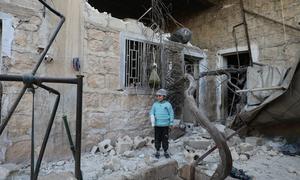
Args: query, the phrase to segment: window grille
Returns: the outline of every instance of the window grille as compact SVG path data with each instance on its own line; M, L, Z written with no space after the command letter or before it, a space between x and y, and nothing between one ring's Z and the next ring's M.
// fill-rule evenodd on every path
M148 86L148 80L153 66L154 61L157 65L158 74L160 74L159 69L160 71L160 49L158 45L153 43L133 40L128 40L127 38L126 42L125 53L126 51L125 58L125 87L140 87L147 88Z

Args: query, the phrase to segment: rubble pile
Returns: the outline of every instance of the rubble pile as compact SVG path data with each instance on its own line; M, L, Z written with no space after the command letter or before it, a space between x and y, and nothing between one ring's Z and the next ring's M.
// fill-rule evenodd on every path
M100 142L92 148L91 152L83 155L81 160L82 164L83 179L91 180L120 179L167 179L189 179L190 167L190 163L214 146L214 143L205 129L189 124L185 124L186 130L185 135L177 139L170 140L170 146L169 151L171 155L171 159L162 158L157 159L152 155L155 151L154 145L152 137L136 137L132 138L128 136L120 137L114 144L110 139L106 139ZM236 172L244 172L255 179L297 179L300 175L300 157L285 155L279 151L286 143L285 139L280 138L268 139L261 137L249 137L241 138L237 135L228 141L233 159L233 165ZM40 177L46 179L61 174L69 177L65 179L73 179L70 172L74 172L74 159L55 162L43 163L40 172ZM208 156L199 164L195 170L195 174L196 178L208 179L214 172L217 167L220 158L217 150ZM30 166L24 166L21 168L12 164L4 164L0 166L0 173L1 177L15 177L15 179L28 179L30 175ZM216 126L226 137L235 132L218 123Z

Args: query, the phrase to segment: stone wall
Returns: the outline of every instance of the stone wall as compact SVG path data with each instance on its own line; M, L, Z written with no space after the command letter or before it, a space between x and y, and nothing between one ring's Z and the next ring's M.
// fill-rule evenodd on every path
M224 65L222 61L222 54L230 53L235 51L235 45L232 33L233 26L242 23L241 10L239 0L224 0L217 6L195 15L184 22L185 26L191 29L193 33L193 43L203 49L207 49L207 69L213 70ZM248 26L252 52L253 61L265 64L270 64L278 66L289 66L293 62L299 58L300 36L299 31L282 25L257 16L246 13L246 18ZM283 1L283 7L280 0L269 0L265 1L255 0L244 0L245 9L249 10L275 20L295 27L299 29L300 3L298 0L293 0ZM205 108L210 119L214 120L223 119L224 104L221 100L223 95L216 88L221 82L220 78L205 77L207 85L204 89L206 91L201 103ZM243 25L236 28L236 33L239 50L247 50L247 44ZM282 14L285 17L283 22ZM206 102L212 102L207 104Z
M13 35L11 50L11 56L2 56L1 73L14 74L22 75L31 72L38 61L41 52L46 46L54 30L58 23L58 18L49 11L44 11L43 7L38 1L26 0L21 2L14 0L5 0L0 2L0 11L11 18ZM48 55L52 57L53 61L49 63L43 61L37 73L38 76L59 77L75 77L76 73L71 66L72 57L80 57L79 46L81 46L78 34L74 34L74 23L68 10L66 4L71 10L75 10L75 6L80 7L80 1L67 1L61 4L59 1L53 0L50 5L55 7L56 9L66 16L66 21L63 27L50 49ZM3 133L0 138L1 150L0 161L4 161L20 163L28 162L30 156L32 95L30 92L26 92ZM56 84L50 84L48 85L58 90L61 94L61 99L56 117L53 125L44 159L49 159L58 158L69 154L69 146L62 120L62 115L67 115L71 127L72 135L75 126L76 92L75 86ZM38 154L45 133L56 96L38 88L35 92L35 150ZM2 102L2 118L6 117L8 111L12 105L23 85L23 83L3 82L4 92ZM73 29L72 33L67 33L69 29ZM67 52L68 48L73 50ZM78 17L76 21L80 22Z
M104 13L100 13L88 4L86 4L85 15L85 51L84 72L85 76L84 91L84 126L83 135L86 139L85 146L88 150L93 145L106 138L114 140L121 136L127 135L132 136L138 135L143 136L148 135L151 129L148 118L149 109L153 101L151 94L148 95L130 92L122 87L121 60L121 48L125 48L125 44L121 43L121 33L131 33L136 34L136 37L142 36L145 28L142 24L134 22L126 22L112 17L108 14Z

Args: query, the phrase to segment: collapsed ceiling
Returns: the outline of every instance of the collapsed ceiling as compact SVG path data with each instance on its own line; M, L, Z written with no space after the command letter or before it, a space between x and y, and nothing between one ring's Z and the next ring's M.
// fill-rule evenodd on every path
M180 21L192 15L197 12L202 11L211 7L215 5L219 0L148 0L144 1L136 0L104 0L100 1L92 0L88 0L89 4L95 8L99 10L99 12L108 12L114 17L122 19L129 18L138 19L153 5L151 4L159 1L163 3L169 13L176 19ZM148 25L151 18L151 13L148 13L141 21Z

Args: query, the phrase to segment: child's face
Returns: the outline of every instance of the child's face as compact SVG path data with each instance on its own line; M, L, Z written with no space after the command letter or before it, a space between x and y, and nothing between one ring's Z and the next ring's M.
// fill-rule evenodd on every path
M156 95L156 98L159 102L163 100L164 98L164 96L160 95Z

